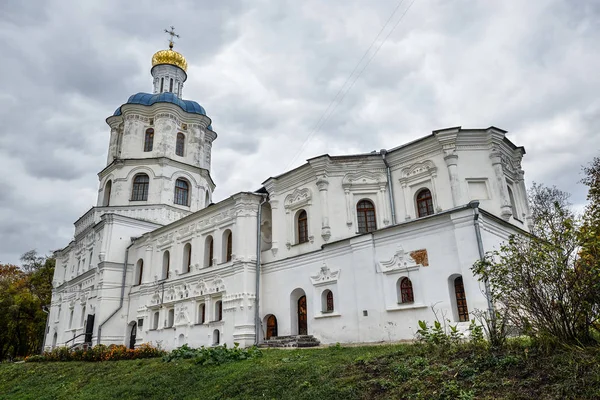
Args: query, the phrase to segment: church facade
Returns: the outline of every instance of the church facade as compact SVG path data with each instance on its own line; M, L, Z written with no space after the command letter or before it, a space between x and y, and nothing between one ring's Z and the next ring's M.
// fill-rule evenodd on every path
M181 98L187 76L187 61L171 48L157 52L152 59L153 93L135 93L107 119L110 131L107 166L99 172L98 203L75 222L74 240L56 254L56 266L45 348L83 343L122 344L132 347L148 342L170 350L185 343L193 347L238 343L246 347L280 335L312 335L322 343L374 342L413 339L419 320L434 321L436 312L465 329L475 310L489 309L484 285L473 277L470 267L486 251L496 248L511 235L526 232L529 213L521 161L525 151L511 142L501 128L467 129L457 127L438 130L407 144L377 152L339 156L321 155L286 173L266 179L258 191L237 193L217 203L211 202L215 185L210 176L212 146L217 137L205 110L198 103Z

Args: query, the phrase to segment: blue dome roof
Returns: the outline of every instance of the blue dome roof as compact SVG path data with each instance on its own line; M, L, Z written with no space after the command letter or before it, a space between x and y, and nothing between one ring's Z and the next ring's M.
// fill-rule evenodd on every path
M152 94L140 92L129 97L129 98L126 104L139 104L147 106L162 102L176 104L183 110L187 112L206 116L206 111L201 105L194 101L188 100L183 100L177 97L175 94L168 92L157 94ZM118 107L112 116L117 116L121 115L121 107ZM212 126L208 125L208 129L212 130Z

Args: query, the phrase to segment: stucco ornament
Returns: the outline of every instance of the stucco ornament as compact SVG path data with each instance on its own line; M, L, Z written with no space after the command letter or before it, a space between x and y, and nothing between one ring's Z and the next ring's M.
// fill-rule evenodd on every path
M405 272L418 269L421 265L416 263L414 259L408 254L404 250L400 245L397 250L390 260L384 261L380 261L379 264L381 271L386 274L390 273Z
M340 274L340 270L333 271L328 267L326 263L323 264L317 275L311 277L311 281L313 285L317 286L334 283L337 283Z

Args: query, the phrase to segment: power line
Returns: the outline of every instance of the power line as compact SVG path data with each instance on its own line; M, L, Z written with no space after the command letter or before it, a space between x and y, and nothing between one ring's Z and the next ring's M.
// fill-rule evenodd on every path
M302 153L303 150L314 134L320 130L333 114L341 102L354 85L357 80L365 70L387 40L397 27L412 6L416 0L412 0L411 2L404 12L369 59L364 66L356 76L348 88L344 92L344 88L350 80L366 56L370 51L380 36L405 0L400 0L399 2L392 12L390 16L377 35L356 65L342 86L319 119L313 128L308 134L300 148L296 154L288 164L286 170L291 166ZM329 114L327 114L340 95L341 93L342 95L337 102Z

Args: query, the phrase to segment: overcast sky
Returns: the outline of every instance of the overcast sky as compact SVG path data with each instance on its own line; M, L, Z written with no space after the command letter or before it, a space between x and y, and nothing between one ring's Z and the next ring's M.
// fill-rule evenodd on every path
M219 136L213 147L212 175L217 187L214 198L218 201L237 191L256 190L265 179L316 155L354 153L394 147L447 126L469 128L495 126L507 130L509 139L527 150L523 165L528 185L535 180L573 193L572 201L580 206L585 202L585 187L579 184L582 165L599 154L600 144L600 1L548 0L416 0L396 29L384 40L413 0L404 0L359 67L378 52L325 124L318 130L296 158L302 144L343 85L399 3L395 0L217 1L0 1L0 262L18 263L21 253L34 248L43 253L66 246L73 236L73 222L96 203L99 171L105 166L109 129L104 120L133 93L152 90L150 71L152 53L168 45L163 29L173 25L181 36L175 46L188 60L189 70L183 98L196 100L205 107Z

